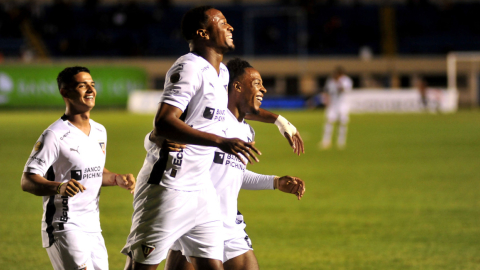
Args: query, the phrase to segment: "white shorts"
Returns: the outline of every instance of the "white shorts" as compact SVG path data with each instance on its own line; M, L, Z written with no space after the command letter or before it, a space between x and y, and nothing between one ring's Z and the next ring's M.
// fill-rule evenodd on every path
M349 121L349 107L347 103L343 102L344 103L334 103L327 107L326 112L326 116L328 121L332 123L338 121L343 124L347 124Z
M145 264L158 264L166 258L168 251L175 241L179 241L185 246L190 247L187 256L222 260L223 246L221 230L222 224L220 217L219 201L213 186L210 182L198 191L180 191L157 185L151 185L143 198L138 198L132 220L132 228L126 244L122 251L123 255L131 252L134 261Z
M224 263L229 260L239 256L245 253L250 250L253 250L251 241L248 235L244 231L242 235L238 235L238 237L225 241L224 242L224 247L223 258L222 262ZM176 251L181 251L183 255L187 258L187 261L191 262L188 255L191 251L193 247L189 246L184 243L180 241L176 241L170 249Z
M108 259L108 254L106 249L104 240L101 233L88 233L74 230L55 234L55 241L52 245L46 249L53 267L56 270L81 270L86 269L105 270L109 270Z

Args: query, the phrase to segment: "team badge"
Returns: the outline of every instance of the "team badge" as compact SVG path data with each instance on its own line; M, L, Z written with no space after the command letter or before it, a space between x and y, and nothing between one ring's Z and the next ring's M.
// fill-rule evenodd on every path
M214 108L206 107L203 114L203 117L207 119L212 120L215 112L215 109Z
M145 258L146 258L155 250L155 246L153 245L145 244L140 245L142 246L142 250L144 257Z
M223 164L225 155L225 153L221 152L215 152L214 158L213 162L219 164Z
M40 151L42 149L43 145L43 143L39 141L35 144L34 149L36 151Z
M177 170L176 169L172 169L171 173L170 174L171 177L175 178L177 173Z
M84 264L80 266L79 265L78 270L87 270L87 266Z
M105 154L106 153L106 149L105 142L99 142L100 147L103 153Z

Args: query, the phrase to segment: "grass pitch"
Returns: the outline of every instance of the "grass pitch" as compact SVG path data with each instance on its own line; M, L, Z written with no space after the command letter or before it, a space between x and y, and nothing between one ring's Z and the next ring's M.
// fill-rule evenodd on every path
M480 111L463 111L449 115L410 114L366 115L352 115L346 150L340 151L334 148L321 152L317 147L323 127L324 116L322 111L281 112L299 129L305 141L306 154L299 157L295 156L274 125L251 123L257 134L256 145L263 153L258 164L249 165L249 169L259 173L297 176L306 181L307 193L300 202L294 196L275 191L241 191L239 209L245 215L247 227L262 270L288 269L480 269L480 173L478 168L480 148ZM47 255L41 246L40 225L42 210L42 198L21 191L20 179L24 165L34 144L44 129L62 115L63 111L0 111L0 170L3 177L0 193L0 218L0 269L52 269ZM134 115L123 111L93 110L92 118L106 127L108 134L106 167L113 172L137 174L144 160L143 137L151 129L153 116ZM118 252L123 246L130 227L132 197L127 191L114 187L102 188L100 204L103 233L109 253L110 269L123 269L125 258Z

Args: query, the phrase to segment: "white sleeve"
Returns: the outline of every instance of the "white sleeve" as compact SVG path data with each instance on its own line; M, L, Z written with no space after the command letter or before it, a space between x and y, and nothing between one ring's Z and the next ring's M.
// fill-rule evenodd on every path
M267 189L273 190L274 188L274 180L275 176L273 175L264 175L255 173L248 170L245 170L245 171L241 188L243 189L250 190L269 190Z
M24 168L24 172L32 173L37 174L44 176L47 172L51 165L57 160L59 153L58 142L56 137L53 131L46 130L40 137L37 141Z
M342 79L341 84L345 92L349 92L352 91L353 83L352 81L349 77L345 76L343 80Z
M184 111L197 90L200 88L201 80L201 70L192 62L188 61L186 62L177 64L171 68L168 72L166 76L166 80L164 90L161 101L170 105L177 107L183 111Z

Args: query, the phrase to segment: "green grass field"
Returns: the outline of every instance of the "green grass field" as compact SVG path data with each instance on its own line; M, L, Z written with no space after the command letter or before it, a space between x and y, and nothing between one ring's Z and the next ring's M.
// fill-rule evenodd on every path
M249 165L249 169L259 173L298 176L306 181L307 192L300 202L294 196L275 191L241 191L239 206L246 219L247 225L261 269L268 270L285 269L463 269L480 269L480 171L479 167L480 141L480 111L467 111L446 115L414 114L352 115L347 149L343 151L335 150L321 151L316 147L321 135L324 120L322 111L280 112L300 130L305 142L306 154L299 157L294 155L274 125L253 124L257 134L256 145L263 153L258 164ZM40 227L42 212L41 198L21 191L20 184L22 170L33 146L44 129L62 115L63 111L0 111L0 163L1 179L0 269L52 269L47 254L41 246ZM106 126L108 133L107 160L106 167L115 172L137 174L144 160L143 139L152 126L152 116L133 115L123 111L110 111L94 110L91 117ZM123 269L125 258L119 252L125 242L130 226L132 196L126 191L115 187L103 188L100 203L102 228L110 259L110 270Z

